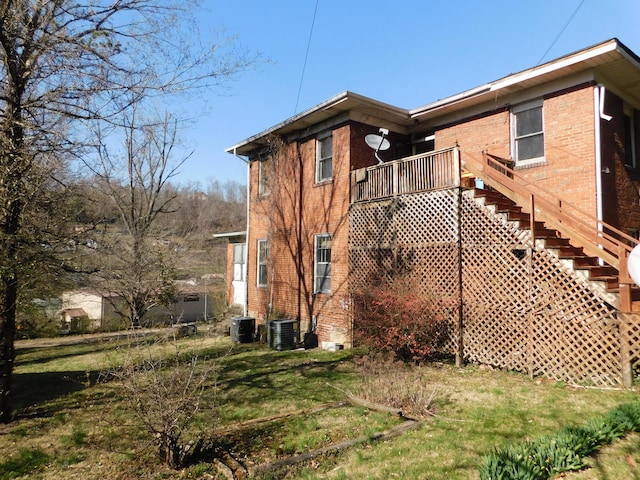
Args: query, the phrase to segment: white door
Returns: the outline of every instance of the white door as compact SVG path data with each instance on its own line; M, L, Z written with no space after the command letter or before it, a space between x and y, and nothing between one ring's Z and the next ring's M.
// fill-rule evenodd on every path
M246 298L246 244L234 244L233 267L233 277L232 281L233 293L233 303L244 305Z

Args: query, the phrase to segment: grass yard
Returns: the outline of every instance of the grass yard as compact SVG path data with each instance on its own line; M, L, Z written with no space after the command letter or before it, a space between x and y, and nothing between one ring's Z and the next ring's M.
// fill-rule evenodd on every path
M17 478L62 479L212 479L223 478L212 464L203 462L177 472L161 464L152 440L135 415L117 379L109 374L133 354L157 358L170 357L177 352L174 343L162 341L164 333L156 333L132 346L128 338L108 337L99 338L75 337L60 345L37 341L19 342L14 381L16 422L0 426L0 480ZM436 363L412 372L406 378L425 395L433 394L432 415L426 415L420 427L385 441L360 443L339 453L328 453L284 470L261 474L258 478L319 479L477 479L482 456L499 447L551 433L567 425L579 424L637 396L636 392L577 388L541 380L533 381L519 374L470 366L460 369L446 363ZM218 365L217 376L206 381L199 410L183 440L214 436L221 452L253 468L355 438L372 438L377 432L392 429L401 422L396 416L356 407L346 403L346 392L361 392L361 376L353 361L354 351L324 352L320 350L277 352L256 344L231 345L228 337L210 336L206 333L177 341L178 352L186 359L197 353L202 369L211 361ZM640 477L640 438L632 434L590 460L593 468L565 476L574 480ZM405 378L402 370L377 375L383 383Z

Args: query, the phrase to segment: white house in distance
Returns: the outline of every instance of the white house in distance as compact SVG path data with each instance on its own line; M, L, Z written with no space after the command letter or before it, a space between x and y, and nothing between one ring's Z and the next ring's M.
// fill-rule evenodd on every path
M117 295L112 293L103 294L90 289L80 289L62 293L62 306L59 312L62 322L62 329L71 332L78 331L81 327L91 330L109 330L117 328L123 317L115 311L114 307L119 301ZM180 282L180 288L181 292L177 300L169 309L162 306L154 306L144 318L149 325L162 325L170 323L171 321L194 322L213 318L213 304L209 298L205 287L199 289L197 285L191 285L187 282ZM86 319L86 325L82 325L82 319Z
M77 330L79 322L81 318L85 318L89 321L87 327L91 330L97 330L105 326L103 323L108 318L115 319L119 316L115 313L110 301L110 294L101 294L88 289L81 289L62 293L62 307L60 313L62 317L63 326L63 330L72 331Z

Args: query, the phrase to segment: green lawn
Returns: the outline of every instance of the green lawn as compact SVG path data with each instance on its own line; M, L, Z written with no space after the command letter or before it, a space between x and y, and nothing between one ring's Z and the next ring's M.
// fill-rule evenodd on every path
M175 354L175 345L151 337L132 348L126 339L88 341L58 346L38 346L37 341L19 343L15 374L16 422L0 427L0 478L84 479L169 478L218 478L215 470L208 462L193 466L178 474L160 463L148 434L133 414L118 382L105 373L115 370L133 351L158 358ZM483 456L496 448L551 433L567 425L576 425L617 405L637 398L636 392L577 388L542 380L532 381L520 374L469 366L461 369L444 362L422 367L410 377L424 395L435 392L432 413L423 420L420 428L383 442L367 442L335 454L327 454L274 475L270 478L337 479L475 479ZM246 465L261 465L349 439L369 436L399 424L397 417L343 404L347 392L358 392L361 378L352 361L353 352L294 351L276 352L257 344L232 346L227 337L217 338L204 335L178 341L179 352L187 358L197 352L200 359L219 364L216 382L211 379L202 395L202 405L187 436L212 435ZM633 435L605 449L591 461L593 469L567 476L576 480L602 478L639 478L636 463L640 463L640 441ZM263 417L278 417L269 422L245 423ZM397 381L404 373L393 370L388 378Z

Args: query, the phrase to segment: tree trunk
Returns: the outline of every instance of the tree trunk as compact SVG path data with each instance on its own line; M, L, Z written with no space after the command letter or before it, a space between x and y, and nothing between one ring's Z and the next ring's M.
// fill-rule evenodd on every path
M0 422L7 423L11 421L12 413L10 400L12 376L15 356L14 340L15 336L16 316L17 280L14 276L12 279L3 279L2 287L4 291L4 300L2 303L2 312L0 312L0 323L1 327L0 332Z

